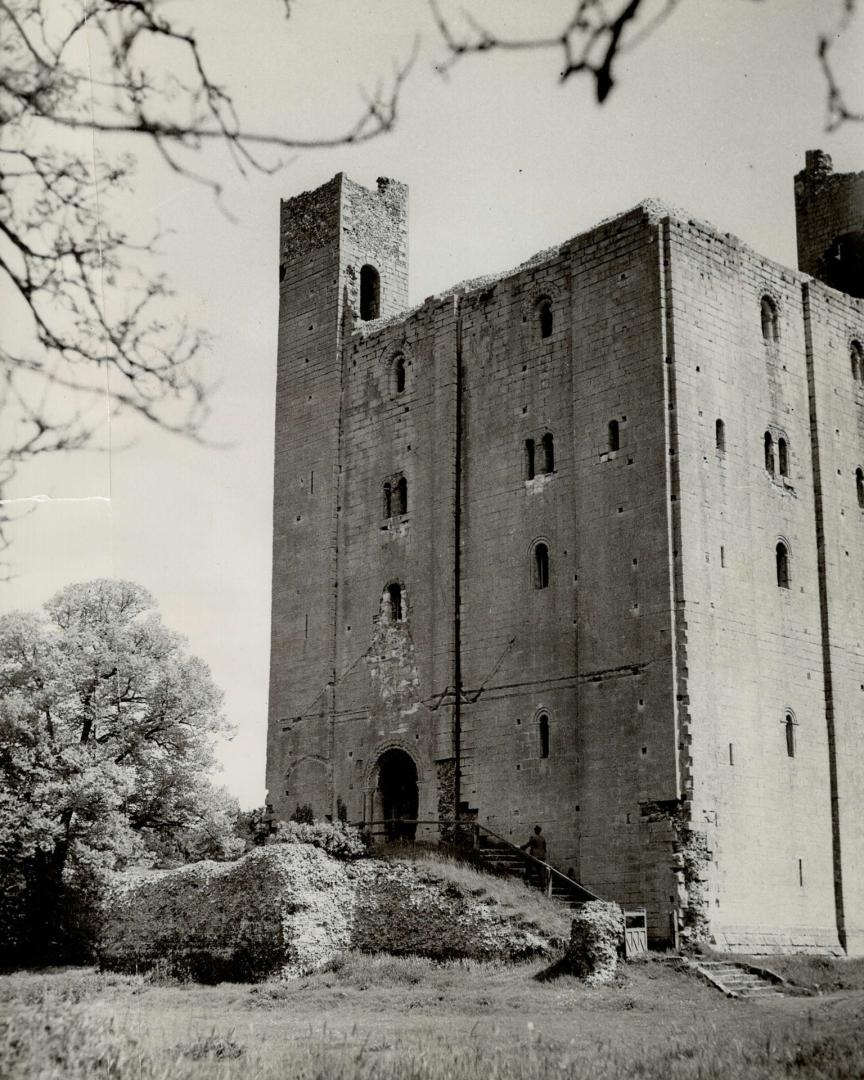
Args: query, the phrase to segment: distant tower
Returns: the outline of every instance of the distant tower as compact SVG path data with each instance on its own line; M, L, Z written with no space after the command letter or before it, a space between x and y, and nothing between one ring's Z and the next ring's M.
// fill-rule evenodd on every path
M798 263L800 270L817 278L838 290L858 298L864 297L864 173L834 174L830 156L818 149L806 152L806 167L795 176L795 191Z
M343 378L342 332L346 320L370 320L395 314L407 307L407 187L383 177L372 192L338 174L322 187L282 202L280 224L280 290L275 438L274 515L271 656L267 774L270 798L278 817L288 817L298 803L310 803L318 817L332 812L331 758L326 718L333 707L335 618L341 391ZM291 728L295 728L302 751L292 752ZM305 723L314 714L319 722Z

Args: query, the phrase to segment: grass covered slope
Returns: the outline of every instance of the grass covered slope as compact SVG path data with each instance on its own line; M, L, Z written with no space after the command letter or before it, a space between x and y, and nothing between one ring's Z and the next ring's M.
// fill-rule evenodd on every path
M205 862L127 879L118 885L106 904L99 948L100 964L109 971L140 972L156 967L204 982L251 981L318 970L348 950L434 958L519 959L551 955L566 941L570 920L564 909L522 884L498 879L442 857L339 860L307 843L281 843L259 848L232 863Z
M551 1076L579 1080L824 1080L864 1076L864 1046L860 1038L864 992L847 991L816 998L778 998L752 1003L729 1000L694 977L656 960L626 966L615 985L592 989L567 976L548 984L533 979L538 966L371 956L352 953L325 970L295 980L211 987L80 971L0 976L0 1076L23 1080L158 1080L457 1080L540 1080Z

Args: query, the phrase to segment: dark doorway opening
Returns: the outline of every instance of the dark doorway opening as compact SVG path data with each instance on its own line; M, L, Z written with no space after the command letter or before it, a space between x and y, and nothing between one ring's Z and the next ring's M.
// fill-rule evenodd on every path
M383 816L388 823L386 831L388 840L413 840L416 832L416 821L418 810L418 778L416 764L407 752L394 748L383 753L378 763L378 788Z

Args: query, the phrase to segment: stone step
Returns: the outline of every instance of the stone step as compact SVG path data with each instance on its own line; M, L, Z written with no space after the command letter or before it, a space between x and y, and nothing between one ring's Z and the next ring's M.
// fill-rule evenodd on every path
M777 984L742 965L729 961L700 961L695 965L712 978L721 989L741 997L761 997L783 995L782 984Z

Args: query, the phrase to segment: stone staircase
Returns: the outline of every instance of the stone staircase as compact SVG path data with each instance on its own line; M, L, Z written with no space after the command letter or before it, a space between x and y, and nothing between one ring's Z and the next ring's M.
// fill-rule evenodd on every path
M730 997L753 998L775 997L783 994L790 988L784 979L765 969L756 968L746 963L726 960L715 961L699 959L689 961L689 966L715 987Z
M518 848L504 843L497 843L487 836L481 836L475 852L486 868L491 872L506 876L516 877L541 890L563 905L572 909L578 907L584 902L598 899L595 895L575 881L556 871L549 873L547 882L540 866Z

